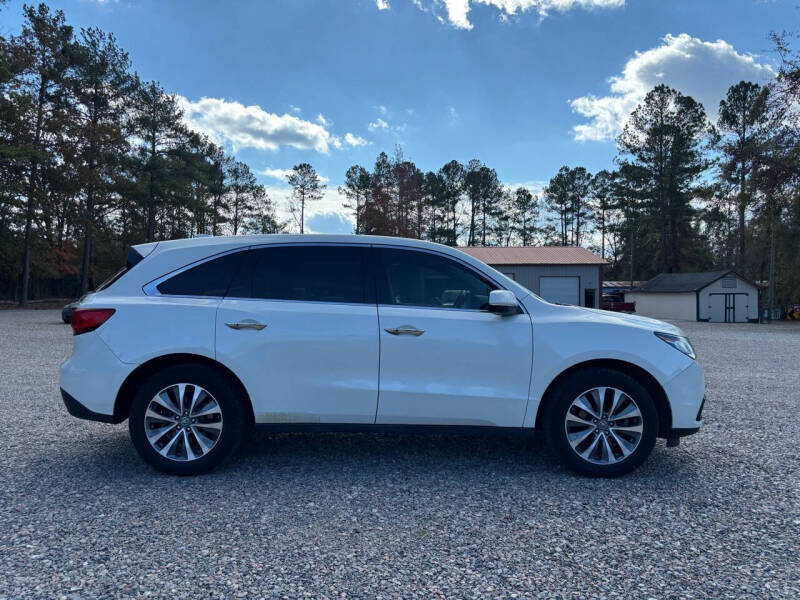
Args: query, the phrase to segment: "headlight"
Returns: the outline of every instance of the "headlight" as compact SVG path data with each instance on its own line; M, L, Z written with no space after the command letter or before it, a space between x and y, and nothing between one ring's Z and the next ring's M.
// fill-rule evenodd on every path
M656 336L668 344L693 359L696 359L696 354L687 337L669 333L661 332L654 332Z

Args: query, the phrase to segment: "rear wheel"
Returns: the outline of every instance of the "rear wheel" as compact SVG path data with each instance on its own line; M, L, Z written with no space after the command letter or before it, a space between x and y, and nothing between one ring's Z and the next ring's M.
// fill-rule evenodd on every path
M129 421L131 439L140 456L156 469L172 474L189 475L207 472L232 455L239 446L246 430L247 420L240 392L227 375L200 365L187 364L173 366L151 376L139 388L133 399Z
M610 369L594 368L579 371L561 382L551 392L543 415L548 445L560 460L577 472L591 476L612 477L626 474L640 465L651 453L658 432L658 418L653 399L645 388L635 379L621 372Z

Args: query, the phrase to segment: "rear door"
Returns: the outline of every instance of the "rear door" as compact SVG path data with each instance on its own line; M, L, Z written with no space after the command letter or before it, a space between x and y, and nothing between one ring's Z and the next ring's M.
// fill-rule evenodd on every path
M216 322L216 348L218 360L231 367L242 380L251 397L257 422L287 423L337 422L372 423L375 417L378 391L378 321L372 279L367 272L368 246L319 244L315 245L281 245L250 250L251 260L245 276L236 278L218 310Z

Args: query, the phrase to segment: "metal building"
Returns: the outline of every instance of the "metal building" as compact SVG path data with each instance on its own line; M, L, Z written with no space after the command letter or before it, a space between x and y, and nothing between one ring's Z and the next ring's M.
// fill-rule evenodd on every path
M600 304L604 261L600 257L581 247L462 247L461 250L491 266L519 283L548 301L598 308Z
M678 273L660 274L633 290L625 292L625 302L636 302L636 314L662 319L707 321L714 322L739 322L756 321L758 317L758 288L754 283L731 270L697 273Z

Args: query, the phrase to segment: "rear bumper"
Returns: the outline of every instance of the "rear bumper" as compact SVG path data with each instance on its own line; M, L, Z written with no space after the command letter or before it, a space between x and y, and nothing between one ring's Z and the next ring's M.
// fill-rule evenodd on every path
M81 418L110 423L121 422L114 417L115 401L121 385L137 365L121 363L95 331L73 337L73 353L60 367L60 386L65 404L71 415Z
M69 394L62 388L61 391L62 400L70 415L77 418L99 422L115 424L119 423L123 420L114 417L116 416L93 412Z

